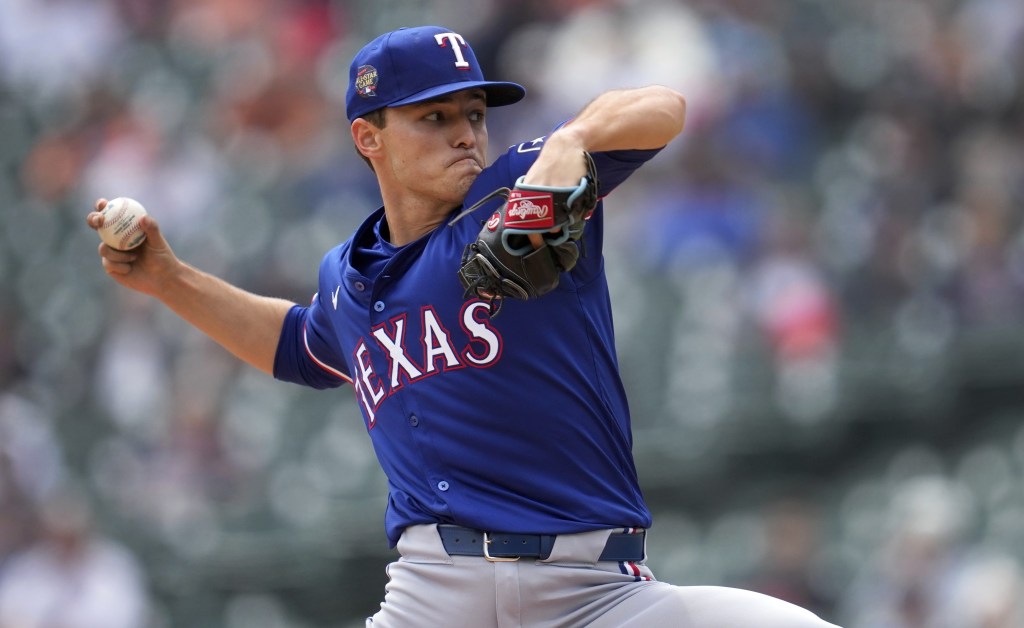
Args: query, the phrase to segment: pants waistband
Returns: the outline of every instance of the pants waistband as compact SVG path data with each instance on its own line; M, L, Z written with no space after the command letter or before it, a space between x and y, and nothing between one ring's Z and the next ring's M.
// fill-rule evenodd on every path
M491 560L517 560L521 558L533 558L544 560L549 557L557 536L550 535L486 532L453 525L442 524L437 526L444 548L449 555L478 556ZM622 561L639 562L645 559L645 530L639 530L635 533L621 532L612 532L598 560L603 561Z

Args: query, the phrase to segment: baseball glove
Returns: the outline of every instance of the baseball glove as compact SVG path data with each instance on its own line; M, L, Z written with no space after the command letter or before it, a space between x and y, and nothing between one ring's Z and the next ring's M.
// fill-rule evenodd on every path
M580 255L579 242L584 232L585 222L596 208L598 182L595 165L589 153L583 152L588 172L574 187L557 187L526 185L521 176L513 188L499 188L455 218L454 222L497 195L506 200L484 224L476 240L465 248L458 275L467 297L476 296L489 302L491 316L497 315L503 298L528 299L540 297L558 286L561 273L572 270ZM543 237L543 244L536 248L530 240L531 233Z

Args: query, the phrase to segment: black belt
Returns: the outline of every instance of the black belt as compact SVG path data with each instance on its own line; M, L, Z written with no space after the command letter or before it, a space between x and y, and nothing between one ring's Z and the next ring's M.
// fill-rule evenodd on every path
M449 555L480 556L493 561L513 561L522 558L536 558L544 561L549 557L557 535L548 535L484 532L459 526L440 524L438 530L444 547ZM603 561L643 561L645 549L645 531L633 534L615 532L611 534L598 560Z

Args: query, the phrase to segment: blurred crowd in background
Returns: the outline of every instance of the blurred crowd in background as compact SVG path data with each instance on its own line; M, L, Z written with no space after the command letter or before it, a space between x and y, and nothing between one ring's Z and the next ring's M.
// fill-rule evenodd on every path
M348 64L356 50L385 29L426 23L447 25L470 40L488 76L526 85L526 102L490 112L491 152L544 135L604 89L662 82L688 96L688 127L681 138L608 199L607 267L616 305L620 360L633 407L637 464L656 519L649 546L654 573L676 584L723 584L757 589L799 603L848 628L1012 628L1024 625L1024 16L1020 0L4 0L0 5L0 458L0 628L297 627L360 625L382 599L388 550L382 528L386 489L350 391L312 392L274 381L237 362L153 301L119 288L103 274L85 217L97 197L134 196L156 216L179 257L248 289L305 303L313 295L319 258L380 204L372 174L354 153L343 113Z

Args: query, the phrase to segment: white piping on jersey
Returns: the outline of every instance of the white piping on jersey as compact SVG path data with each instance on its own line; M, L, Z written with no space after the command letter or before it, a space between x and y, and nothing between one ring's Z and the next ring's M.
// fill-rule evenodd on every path
M330 366L315 356L310 347L308 340L308 326L304 323L303 330L303 340L305 349L307 354L316 364L329 373L353 385L353 379L342 372Z

